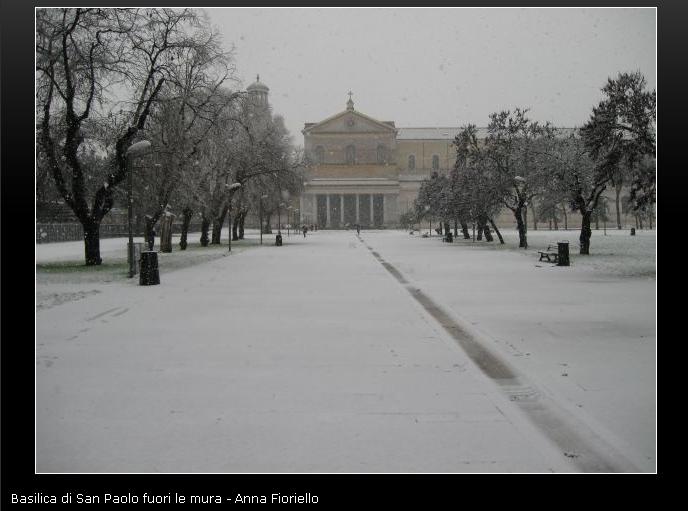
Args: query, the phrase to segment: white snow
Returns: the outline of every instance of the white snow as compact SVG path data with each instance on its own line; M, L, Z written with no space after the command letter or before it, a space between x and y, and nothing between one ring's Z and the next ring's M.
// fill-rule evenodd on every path
M460 240L453 244L441 243L440 237L424 238L409 235L403 240L395 233L374 233L367 236L369 243L412 282L452 311L455 317L479 334L488 346L495 348L510 362L622 452L641 470L655 471L656 464L656 231L637 231L637 236L631 237L628 231L607 230L607 237L601 229L593 231L590 256L578 255L578 231L528 231L528 251L518 249L518 234L511 229L503 233L508 245L500 246L497 238L491 243ZM560 267L539 260L537 252L560 240L570 240L571 267Z
M576 471L578 467L529 420L414 301L357 239L354 232L319 232L284 237L284 247L273 247L274 233L259 247L253 232L246 242L233 243L233 255L166 272L163 264L178 254L161 254L161 285L144 287L124 278L105 284L69 273L62 282L38 280L36 332L37 437L36 467L38 472L520 472ZM362 232L362 238L426 293L480 333L481 338L645 471L654 471L655 397L654 278L641 271L642 279L614 271L611 260L599 266L572 253L572 267L560 268L537 262L537 254L462 242L447 244L397 231ZM37 262L77 260L83 244L37 244ZM124 257L125 240L102 240L104 253ZM641 231L629 244L654 236ZM591 252L603 245L595 231Z

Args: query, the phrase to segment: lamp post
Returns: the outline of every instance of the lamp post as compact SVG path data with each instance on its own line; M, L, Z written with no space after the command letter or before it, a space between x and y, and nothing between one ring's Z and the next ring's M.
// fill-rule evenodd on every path
M235 183L226 185L228 190L229 196L229 201L227 213L228 217L228 252L231 252L232 231L231 214L231 202L232 192L242 187L242 183L235 182Z
M260 242L261 246L263 242L263 226L262 222L263 214L262 215L263 207L263 199L269 198L267 197L269 196L265 194L260 197L259 204L259 222Z
M129 272L128 277L131 278L135 275L135 258L133 240L133 190L132 171L130 158L135 155L146 152L151 147L151 142L147 140L143 140L131 145L125 152L125 158L127 170L128 224L128 252Z

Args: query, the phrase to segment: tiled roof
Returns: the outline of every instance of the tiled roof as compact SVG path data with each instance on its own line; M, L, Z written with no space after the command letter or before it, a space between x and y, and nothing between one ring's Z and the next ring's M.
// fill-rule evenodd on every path
M398 128L397 140L453 140L459 133L463 129L460 127L412 127L406 128L400 127ZM478 128L478 138L484 138L487 134L487 128Z
M463 128L459 127L407 127L409 128L398 127L397 140L452 140L460 133ZM487 127L477 127L477 135L479 139L486 138L488 134ZM566 136L577 128L557 128L559 136Z

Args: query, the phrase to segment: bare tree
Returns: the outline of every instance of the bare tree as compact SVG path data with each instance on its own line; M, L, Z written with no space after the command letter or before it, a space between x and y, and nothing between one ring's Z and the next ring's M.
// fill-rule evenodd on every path
M58 193L84 227L85 261L88 266L101 264L99 236L100 222L113 206L115 189L125 179L127 172L127 150L140 136L145 127L153 105L170 75L175 61L185 49L202 47L208 40L208 24L194 10L152 9L38 9L36 13L36 65L38 73L37 94L40 143ZM89 139L90 120L107 118L107 111L118 107L128 119L114 141L105 175L85 164L82 154L84 142ZM122 102L114 100L111 93L123 98Z

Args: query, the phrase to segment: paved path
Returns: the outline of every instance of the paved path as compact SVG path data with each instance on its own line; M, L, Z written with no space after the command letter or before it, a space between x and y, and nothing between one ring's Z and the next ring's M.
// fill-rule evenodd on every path
M311 236L286 238L284 247L263 246L191 268L161 275L161 286L141 287L132 282L103 286L100 293L37 312L37 472L522 472L577 471L577 465L484 375L440 325L371 254L352 232L318 232Z

